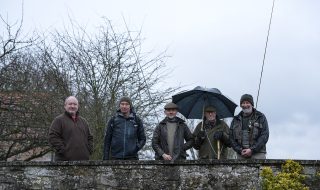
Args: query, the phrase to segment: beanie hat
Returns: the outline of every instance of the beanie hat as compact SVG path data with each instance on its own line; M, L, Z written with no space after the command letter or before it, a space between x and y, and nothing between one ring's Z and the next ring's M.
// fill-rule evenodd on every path
M130 107L132 107L132 102L130 98L126 96L124 96L120 98L119 104L122 102L126 102L130 104Z
M252 95L248 94L244 94L243 96L242 94L240 101L240 106L244 100L245 101L246 101L250 102L253 107L254 105L254 103Z
M171 102L167 103L164 107L164 109L178 109L178 106L174 103Z

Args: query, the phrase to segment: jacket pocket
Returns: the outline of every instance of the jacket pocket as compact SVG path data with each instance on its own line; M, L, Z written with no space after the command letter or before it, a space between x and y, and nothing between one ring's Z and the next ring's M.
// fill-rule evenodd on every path
M134 144L132 144L128 146L127 149L126 156L135 156L136 155L138 151L138 147Z
M239 143L241 143L242 135L242 130L240 126L236 126L234 129L233 134L234 139Z
M261 124L257 122L256 121L253 125L253 127L252 131L253 129L252 134L253 136L252 137L253 139L257 139L259 137L260 133L260 132L262 129L263 128L262 124Z

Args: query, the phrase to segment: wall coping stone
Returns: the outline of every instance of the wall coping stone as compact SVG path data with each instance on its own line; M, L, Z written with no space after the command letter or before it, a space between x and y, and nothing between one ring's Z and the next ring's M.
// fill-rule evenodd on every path
M57 190L64 189L90 190L111 189L146 189L150 190L163 189L207 189L228 190L232 189L243 190L252 189L261 190L261 178L260 173L263 167L268 166L272 168L274 172L278 173L286 160L269 159L263 160L243 160L231 159L229 160L181 160L172 162L160 160L112 160L66 161L53 162L47 161L22 161L0 162L0 190L41 189ZM310 188L310 190L318 190L320 186L320 160L293 160L303 165L306 178L305 182Z
M271 166L280 165L284 164L286 160L276 159L255 160L251 159L245 160L230 159L228 160L179 160L172 162L173 161L153 160L137 160L139 161L131 160L100 160L78 161L56 161L58 162L52 161L12 161L10 162L0 161L0 167L23 166L75 166L73 165L82 166L97 166L120 165L254 165ZM320 166L320 160L292 160L299 163L304 166Z

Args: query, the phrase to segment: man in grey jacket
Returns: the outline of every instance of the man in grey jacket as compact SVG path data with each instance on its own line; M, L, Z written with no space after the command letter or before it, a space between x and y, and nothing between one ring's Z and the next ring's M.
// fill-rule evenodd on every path
M254 106L253 97L249 94L244 94L240 100L240 104L242 111L236 116L234 118L231 124L230 131L230 139L232 147L237 153L238 159L249 159L247 158L256 159L266 159L266 144L268 140L269 136L269 132L268 123L266 118L264 114L260 112L253 107Z

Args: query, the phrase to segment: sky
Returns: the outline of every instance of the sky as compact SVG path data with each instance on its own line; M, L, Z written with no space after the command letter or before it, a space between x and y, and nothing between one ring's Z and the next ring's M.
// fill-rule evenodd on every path
M209 88L217 88L224 94L238 104L242 94L247 93L252 94L256 101L267 33L273 0L219 0L178 0L174 1L166 0L157 1L145 0L119 0L115 1L105 0L64 0L47 1L39 0L0 0L0 14L11 22L21 19L23 2L23 13L24 17L23 28L26 32L35 30L45 33L67 26L70 17L93 32L102 22L102 18L107 18L116 26L124 26L124 19L130 29L142 30L142 35L145 39L143 47L146 51L162 52L166 50L169 57L166 62L170 75L164 79L167 87L182 86L182 90L190 90L197 86L201 86ZM318 118L320 102L317 98L320 97L320 76L319 72L320 64L320 0L275 0L274 10L257 109L265 114L269 124L270 136L267 145L267 159L289 159L320 160L319 146L320 142L320 122ZM1 35L5 28L0 28ZM241 110L237 107L236 114Z

